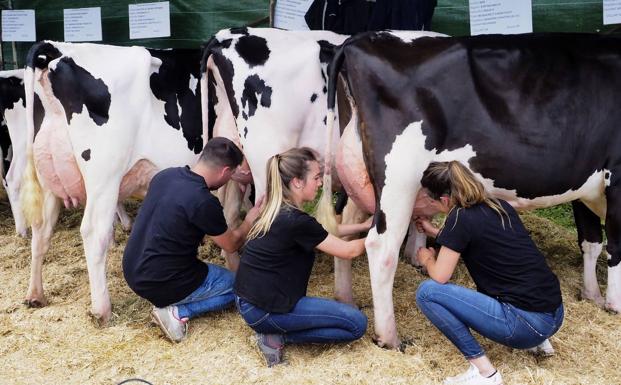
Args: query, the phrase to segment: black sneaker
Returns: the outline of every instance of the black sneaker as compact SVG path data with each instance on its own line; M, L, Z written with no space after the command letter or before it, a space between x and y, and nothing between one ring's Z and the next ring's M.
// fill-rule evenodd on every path
M284 339L282 335L274 334L267 334L257 333L257 345L263 356L266 362L268 367L271 367L278 364L282 363L282 352L284 345Z

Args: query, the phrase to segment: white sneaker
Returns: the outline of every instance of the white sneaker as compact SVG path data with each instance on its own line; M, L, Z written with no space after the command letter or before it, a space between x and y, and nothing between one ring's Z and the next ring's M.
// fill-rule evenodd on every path
M169 340L176 343L181 341L187 336L187 320L180 320L173 314L174 308L173 306L169 306L162 308L154 307L151 313L151 317L154 323L157 324Z
M502 377L498 371L490 377L485 377L480 374L479 370L475 366L471 364L469 369L465 372L457 376L453 377L449 377L444 380L444 384L447 385L503 385Z
M540 344L535 347L527 349L525 350L528 352L534 355L546 357L552 356L556 353L555 352L553 347L548 339L546 339Z

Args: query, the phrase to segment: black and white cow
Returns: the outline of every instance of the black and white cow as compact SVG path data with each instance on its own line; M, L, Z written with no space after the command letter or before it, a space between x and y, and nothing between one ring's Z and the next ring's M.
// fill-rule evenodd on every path
M426 37L413 40L413 33L380 33L361 34L346 41L334 56L329 79L329 108L334 109L335 82L338 74L344 75L356 112L357 130L348 135L352 147L361 146L372 187L371 192L375 211L374 226L366 240L375 309L375 329L381 343L395 348L398 343L391 292L399 249L411 218L422 174L431 161L458 160L469 167L494 196L505 199L518 208L532 208L579 200L574 206L580 244L585 257L584 295L614 311L621 311L621 137L618 129L621 119L618 95L621 89L621 37L590 34L491 35L472 37ZM602 249L600 218L605 221L608 263L608 283L605 302L601 296L595 274L596 261ZM366 170L350 165L337 167L342 182L354 179Z
M325 31L286 31L275 29L234 28L219 31L206 46L201 67L203 94L203 122L214 136L224 136L234 141L243 151L247 162L241 171L233 179L246 184L254 181L256 196L260 197L265 191L267 160L272 156L297 146L308 146L322 153L327 144L326 123L327 65L331 59L335 48L348 37ZM351 291L351 269L348 262L338 260L335 271L336 297L344 302L353 302ZM239 213L241 195L237 186L230 182L226 187L226 196L221 195L228 223L234 223ZM339 132L333 132L331 149L335 150Z
M195 163L207 137L203 131L200 112L200 50L149 50L139 47L121 47L93 44L72 44L45 41L34 45L29 52L24 78L26 91L27 119L27 167L23 187L24 193L22 203L32 227L32 258L31 277L26 301L33 306L46 305L41 272L43 256L47 252L53 227L57 219L61 200L68 206L86 205L81 228L89 274L92 315L104 325L111 317L111 305L106 282L106 257L116 205L130 195L143 195L153 175L163 168ZM33 121L33 101L38 94L45 112L38 132Z

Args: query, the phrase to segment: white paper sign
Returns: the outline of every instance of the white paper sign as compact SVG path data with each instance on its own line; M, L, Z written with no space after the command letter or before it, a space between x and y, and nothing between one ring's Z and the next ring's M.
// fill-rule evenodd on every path
M154 38L159 37L170 37L170 11L169 2L156 2L154 3L129 4L129 21L130 39Z
M1 19L2 23L2 41L14 41L29 42L36 41L35 16L35 10L2 10L2 15Z
M314 0L277 0L274 12L274 27L289 30L310 30L304 18L306 13Z
M102 41L101 11L101 7L93 7L91 8L64 9L64 40L67 41L77 42L92 41Z
M621 0L603 0L603 24L606 25L613 24L617 24L621 23Z
M531 0L470 0L469 3L471 35L488 34L507 34L528 33L532 32L532 5Z

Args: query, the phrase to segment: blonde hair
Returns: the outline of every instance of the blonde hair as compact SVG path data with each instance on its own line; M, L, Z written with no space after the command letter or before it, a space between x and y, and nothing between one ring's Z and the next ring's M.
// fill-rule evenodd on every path
M267 187L265 201L264 205L256 221L249 232L247 239L250 240L261 236L268 232L280 210L283 205L295 207L292 197L292 193L290 189L290 183L295 177L304 181L310 169L309 162L315 161L319 161L318 154L313 150L307 147L291 149L281 154L274 155L268 161L267 166Z
M425 171L421 180L421 184L429 193L434 200L439 200L441 196L448 195L453 206L458 210L462 208L468 208L477 204L483 203L487 205L499 215L504 229L504 218L510 218L498 200L489 196L486 191L483 185L474 175L471 171L458 161L451 161L449 162L432 162ZM509 224L511 226L510 219Z

